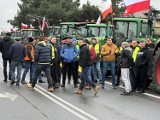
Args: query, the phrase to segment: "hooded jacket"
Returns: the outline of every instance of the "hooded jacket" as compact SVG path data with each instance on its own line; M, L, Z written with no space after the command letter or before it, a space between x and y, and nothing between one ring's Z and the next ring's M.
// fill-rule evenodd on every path
M120 67L123 68L130 68L133 64L133 60L132 56L131 49L130 47L126 47L126 48L122 50L121 54L121 58Z
M11 46L14 42L9 36L5 36L1 42L0 43L0 51L2 54L2 58L9 59L10 58L9 54L9 50Z
M92 65L91 54L89 49L87 45L86 44L82 44L84 45L80 46L80 50L79 59L79 65L83 68L87 66L91 66Z
M39 64L50 64L52 57L52 55L51 46L49 45L44 41L43 41L41 42L40 42L35 46L35 50L34 54L35 62Z

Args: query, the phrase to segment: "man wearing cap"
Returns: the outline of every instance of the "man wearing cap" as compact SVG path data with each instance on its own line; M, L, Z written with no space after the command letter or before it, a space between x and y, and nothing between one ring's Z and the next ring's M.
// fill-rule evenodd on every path
M17 38L16 40L17 42L11 45L9 52L11 60L11 84L12 86L15 82L17 86L19 86L20 78L21 80L21 75L22 63L24 59L25 55L25 51L24 46L25 45L21 44L21 39ZM17 81L15 81L15 69L17 66Z
M106 43L106 44L102 46L101 54L103 58L103 68L102 83L102 89L103 89L105 84L107 71L109 66L111 70L112 80L112 86L115 90L116 89L115 84L116 81L115 78L116 80L115 75L115 63L116 55L119 51L118 47L113 43L112 44L112 40L111 38L107 38Z
M97 41L96 38L92 38L92 42L91 40L92 43L93 44L89 46L90 50L91 48L95 49L96 55L96 59L93 64L94 68L94 80L96 83L98 78L101 83L102 79L102 75L100 67L101 57L101 50L100 45Z
M33 40L34 40L31 36L30 38L29 36L28 41L29 42L25 43L25 54L26 52L25 61L25 67L22 77L21 83L23 84L27 84L25 80L26 75L30 69L30 83L32 83L34 76L34 49Z
M77 56L75 60L75 72L77 83L78 81L78 74L79 60L79 56ZM79 52L79 44L77 44L77 43L76 39L77 41L76 37L73 37L72 40L72 44L76 46L76 47ZM72 74L70 69L68 69L68 84L70 84L71 77L71 73ZM70 67L69 66L69 68L70 68Z
M62 83L61 87L65 87L66 76L67 68L70 67L71 72L73 76L74 82L74 87L77 88L78 86L77 87L77 82L75 72L75 60L79 53L76 47L76 46L71 43L71 37L67 37L62 40L67 39L67 44L64 44L61 49L61 52L60 53L63 60L63 74Z
M4 82L7 82L7 76L8 78L7 73L7 62L9 62L9 80L11 80L11 69L10 71L11 60L9 56L9 51L10 47L14 42L10 37L10 33L6 33L6 36L2 39L4 40L0 41L0 52L2 53L3 63L3 68Z

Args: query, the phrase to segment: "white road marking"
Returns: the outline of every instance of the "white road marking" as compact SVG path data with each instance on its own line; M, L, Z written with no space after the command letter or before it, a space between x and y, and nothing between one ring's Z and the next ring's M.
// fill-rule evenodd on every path
M42 91L35 87L34 89L41 94L49 99L63 108L70 112L78 117L83 120L89 120L89 119L83 116L77 112L76 112L65 105L59 102L53 98ZM36 86L38 86L37 84Z
M142 93L142 94L153 98L160 99L160 96L155 95L148 93ZM108 82L104 82L110 85L112 85L112 83ZM120 85L119 87L124 89L124 87Z
M55 103L59 105L73 114L75 115L81 119L83 120L90 120L88 118L91 118L92 120L101 120L91 115L88 113L69 103L61 98L49 92L45 93L46 91L45 89L38 85L37 83L36 86L34 87L35 90L41 94L43 95ZM29 79L26 78L26 81L29 82ZM59 102L56 100L54 98L58 99L59 101L61 101L61 102ZM0 63L0 67L3 68L1 63ZM84 115L87 116L88 118L84 117ZM74 111L74 110L77 110L78 112ZM50 94L52 97L49 96ZM69 107L65 106L68 105ZM47 94L49 94L48 96ZM54 97L53 99L52 97ZM65 103L66 105L64 105ZM73 111L72 109L74 109ZM81 114L79 114L80 112ZM38 90L41 89L41 90ZM38 89L38 88L40 88ZM63 102L61 103L61 102ZM62 103L64 103L62 104ZM69 107L71 107L69 108ZM71 108L73 108L71 109Z
M18 96L7 92L4 93L6 94L0 94L0 97L3 98L8 98L12 100L13 102L17 97Z
M61 98L49 92L47 92L48 94L62 102L62 103L67 105L71 107L71 108L76 110L81 113L90 118L93 120L99 120L99 119L82 110L68 102ZM37 87L43 91L46 92L46 90L40 86L38 85L35 86Z

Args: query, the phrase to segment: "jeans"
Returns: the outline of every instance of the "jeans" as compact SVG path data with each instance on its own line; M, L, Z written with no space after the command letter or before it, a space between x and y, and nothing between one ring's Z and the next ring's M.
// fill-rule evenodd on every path
M15 69L17 66L17 83L19 83L21 76L22 63L18 62L11 61L11 80L14 81L15 81Z
M115 86L115 80L116 82L115 77L115 62L111 62L103 61L103 71L102 82L102 86L106 85L105 84L107 71L108 69L109 66L111 70L112 80L112 86Z
M97 78L100 80L102 80L102 75L100 67L100 62L95 62L94 65L94 79L97 80ZM98 74L98 77L97 76Z
M22 81L21 82L25 81L26 74L27 74L30 69L30 82L32 82L34 77L34 63L29 61L25 61L25 67L22 77Z
M37 79L41 72L44 71L47 78L48 84L48 88L52 88L53 86L53 82L51 76L50 64L37 64L35 70L36 68L34 78L32 83L32 87L34 87L37 82Z
M91 69L93 68L91 66L87 66L83 68L82 69L81 82L80 87L79 85L79 89L83 90L85 84L87 81L87 84L91 85L94 89L96 85L92 82Z
M11 79L11 68L10 70L11 66L11 61L12 60L3 58L3 68L4 80L7 80L7 61L9 61L9 79Z

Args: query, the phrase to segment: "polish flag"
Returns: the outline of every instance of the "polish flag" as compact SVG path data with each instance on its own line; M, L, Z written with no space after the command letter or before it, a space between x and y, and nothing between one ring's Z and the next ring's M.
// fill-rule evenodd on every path
M128 16L126 15L132 14L136 12L137 12L149 9L150 7L150 0L124 0L125 6L126 6L126 10L124 14L122 15L124 16Z
M45 17L43 17L43 21L41 29L43 32L43 30L46 26L46 22Z
M112 4L111 0L101 0L101 2L98 7L99 9L102 13L102 19L105 19L106 18L108 14L112 12Z
M21 28L24 28L22 29L28 28L28 25L23 23L21 23Z
M101 22L101 16L99 16L97 20L96 24L100 24Z

